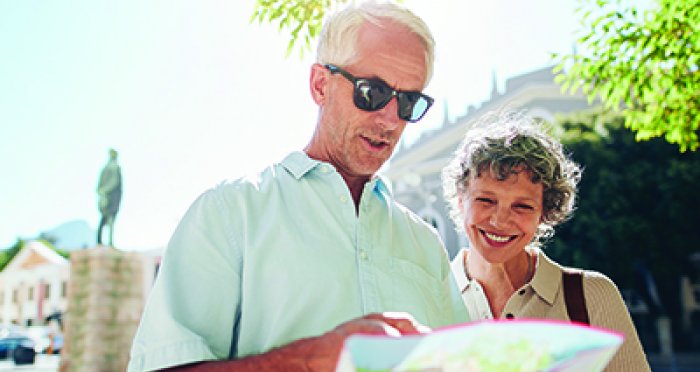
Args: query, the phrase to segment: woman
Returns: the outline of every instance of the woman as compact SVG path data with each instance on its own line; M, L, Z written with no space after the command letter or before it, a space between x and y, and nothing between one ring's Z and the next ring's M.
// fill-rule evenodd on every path
M547 257L539 248L541 240L552 235L554 226L568 218L573 210L577 184L581 174L579 166L565 156L561 144L546 135L541 128L525 115L513 113L490 113L470 129L452 161L443 171L443 185L455 225L462 226L469 241L470 248L461 250L452 263L453 271L472 320L502 318L542 318L570 320L562 288L562 267ZM598 272L584 271L582 281L587 313L591 325L615 330L625 335L625 341L606 369L610 371L648 371L649 367L631 318L616 286L609 278Z

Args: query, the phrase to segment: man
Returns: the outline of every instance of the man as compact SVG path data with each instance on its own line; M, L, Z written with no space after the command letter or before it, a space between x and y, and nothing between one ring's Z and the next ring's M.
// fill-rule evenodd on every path
M324 26L310 80L311 96L320 108L315 133L303 152L295 152L256 176L227 183L203 194L187 212L171 240L133 345L129 370L138 371L180 366L180 370L333 370L346 337L355 332L399 335L426 331L422 324L435 327L468 320L450 273L446 253L433 229L393 200L384 181L375 174L393 152L407 121L419 121L433 101L420 92L428 82L433 60L433 39L424 23L409 11L390 4L363 3L335 14Z
M109 161L102 170L100 176L97 189L98 199L98 208L101 214L101 218L97 232L97 244L102 246L102 230L107 225L109 233L109 246L113 246L113 227L119 207L122 194L122 184L120 168L117 162L118 153L115 149L109 149Z

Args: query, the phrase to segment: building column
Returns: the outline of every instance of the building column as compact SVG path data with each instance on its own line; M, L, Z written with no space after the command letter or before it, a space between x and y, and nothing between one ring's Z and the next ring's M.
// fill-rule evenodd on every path
M5 280L3 283L3 298L2 317L4 325L8 325L11 323L10 318L10 312L12 304L12 296L14 289L9 282Z

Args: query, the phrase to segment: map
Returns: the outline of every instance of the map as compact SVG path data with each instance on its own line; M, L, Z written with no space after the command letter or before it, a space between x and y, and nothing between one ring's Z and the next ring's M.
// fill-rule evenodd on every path
M497 371L501 372L540 371L602 371L623 342L623 336L613 331L566 322L536 319L520 320L493 320L473 322L436 329L432 333L405 336L400 338L374 335L352 335L346 341L336 368L336 372L423 371L467 371L478 372Z

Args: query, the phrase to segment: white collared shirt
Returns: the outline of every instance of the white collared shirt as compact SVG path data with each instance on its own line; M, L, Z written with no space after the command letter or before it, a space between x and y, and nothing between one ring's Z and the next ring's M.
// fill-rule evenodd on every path
M472 279L467 276L464 266L465 256L467 253L467 249L461 249L451 262L451 268L464 302L469 314L471 320L476 320L493 319L492 313L488 301L481 285L478 281Z
M537 270L541 260L542 252L535 248L536 254L535 273L530 282L526 283L516 290L506 304L500 317L508 319L522 317L523 313L527 313L532 305L539 306L543 300L546 306L551 306L554 301L554 296L558 290L558 282L549 280L559 272L559 268L552 261L542 267L539 276ZM462 248L451 262L451 268L465 305L472 320L494 319L487 297L482 286L477 280L468 277L464 267L465 257L468 253L468 249Z

